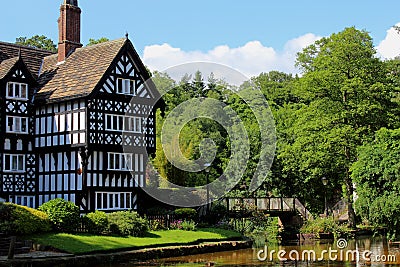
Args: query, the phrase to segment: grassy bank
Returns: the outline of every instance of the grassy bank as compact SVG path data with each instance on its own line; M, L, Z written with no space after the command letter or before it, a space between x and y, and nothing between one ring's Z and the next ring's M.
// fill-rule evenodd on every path
M213 241L233 239L240 239L241 235L237 232L221 229L206 228L195 231L169 230L167 231L151 231L144 237L125 237L103 236L98 236L87 234L66 234L62 233L54 234L52 233L28 237L41 245L50 246L63 251L75 254L81 254L104 251L111 251L127 249L137 249L149 247L160 247L170 245L182 245L191 244L202 241Z

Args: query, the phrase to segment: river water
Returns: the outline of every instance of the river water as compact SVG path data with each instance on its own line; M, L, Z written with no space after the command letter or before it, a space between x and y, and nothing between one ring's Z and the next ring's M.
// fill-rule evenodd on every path
M143 267L164 266L178 266L182 267L209 266L222 266L226 267L237 266L247 267L254 266L324 266L328 267L367 266L387 266L400 267L400 249L398 244L389 244L384 238L358 238L360 239L347 241L345 240L308 243L285 245L270 245L260 248L204 254L180 257L155 260L144 262L133 262L116 265L106 265L109 267L120 267L139 266Z

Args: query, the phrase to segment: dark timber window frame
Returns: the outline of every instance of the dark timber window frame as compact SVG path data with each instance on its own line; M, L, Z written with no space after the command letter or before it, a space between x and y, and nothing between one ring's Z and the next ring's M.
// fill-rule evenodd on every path
M142 129L142 122L140 117L128 116L112 114L106 114L106 119L105 117L106 125L105 129L108 131L116 131L121 132L123 131L129 133L141 133Z
M96 192L95 195L95 209L98 210L128 210L132 209L132 192Z
M108 170L119 171L132 171L133 169L133 162L134 158L132 153L128 153L107 152L108 162Z
M28 134L28 119L27 117L15 116L8 116L7 114L6 119L6 132L9 133ZM10 123L11 121L11 125Z
M25 156L24 154L4 154L3 157L3 172L12 173L23 173L26 171Z
M135 80L131 79L119 78L117 78L117 82L116 91L118 94L122 94L127 95L136 96L136 91Z
M8 82L7 84L6 97L7 99L24 100L28 100L28 84L24 83L16 82Z

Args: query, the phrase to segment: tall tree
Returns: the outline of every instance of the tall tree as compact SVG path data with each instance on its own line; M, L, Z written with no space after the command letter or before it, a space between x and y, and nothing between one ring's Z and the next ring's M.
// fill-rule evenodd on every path
M52 52L56 52L57 51L57 47L56 46L52 40L43 35L39 36L40 35L36 35L30 38L24 37L22 37L16 38L16 44L42 49L47 50Z
M342 183L346 188L345 193L348 203L349 225L355 228L355 215L353 205L353 182L350 175L350 167L356 160L356 150L359 145L373 137L375 131L385 126L393 124L392 110L396 108L392 100L393 95L392 88L388 83L386 70L384 64L375 55L375 51L372 40L368 33L351 27L329 37L320 39L299 53L297 59L297 64L303 71L303 76L297 85L297 91L303 105L292 114L296 119L290 127L291 134L296 137L291 143L287 145L280 156L284 162L286 170L303 178L305 183L316 188L321 188L320 177L327 176L331 182L331 189L339 188Z
M158 121L157 126L157 151L153 162L162 177L173 183L184 186L197 186L205 184L206 180L204 173L193 173L179 169L169 162L165 154L166 151L172 151L178 147L185 158L192 161L197 159L201 156L200 149L201 141L206 138L211 138L217 146L217 154L210 172L210 181L217 177L222 173L223 164L222 160L228 157L228 153L225 145L227 136L225 131L221 125L209 119L201 117L201 113L193 113L199 110L210 110L214 107L209 107L205 101L195 110L186 110L184 115L175 119L178 126L183 117L193 118L180 131L178 136L172 136L170 144L161 145L161 130L164 120L158 113L157 117ZM193 98L205 96L206 92L213 95L216 99L220 99L224 92L224 88L216 79L212 85L213 89L212 91L208 84L204 83L201 72L197 71L192 80L192 76L187 74L182 77L181 81L177 83L164 73L154 72L152 79L161 92L168 92L163 95L163 99L167 105L166 112L167 117L173 110L179 112L179 105ZM182 160L176 157L175 161Z

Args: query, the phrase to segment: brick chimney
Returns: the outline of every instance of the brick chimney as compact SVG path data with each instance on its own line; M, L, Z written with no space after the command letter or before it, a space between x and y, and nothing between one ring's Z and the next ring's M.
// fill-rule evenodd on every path
M80 41L80 32L81 20L80 16L81 14L81 10L78 6L78 0L64 0L64 2L60 8L60 17L58 20L59 32L58 55L58 62L62 62L77 48L83 47Z

